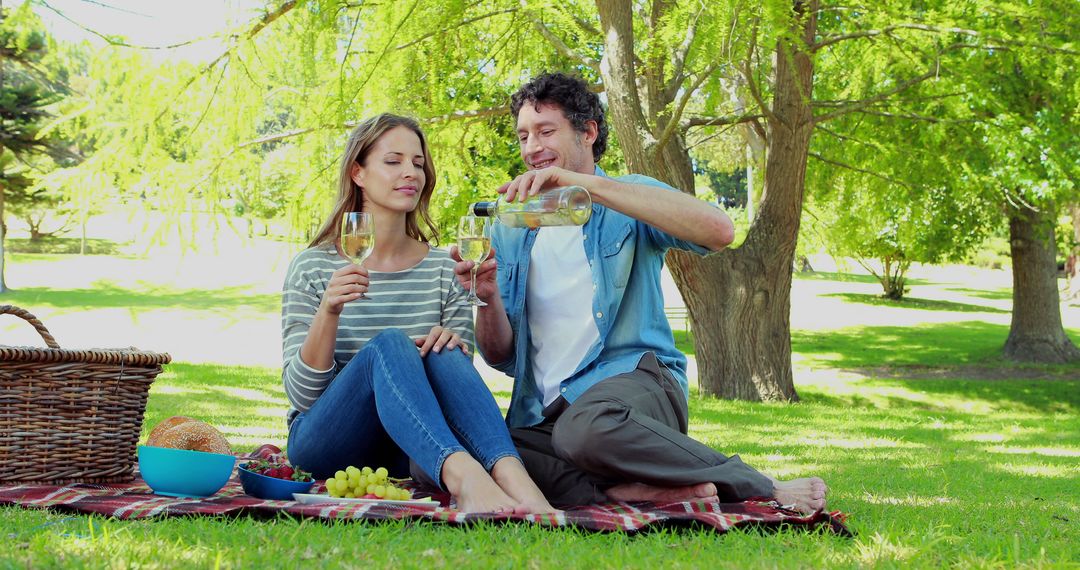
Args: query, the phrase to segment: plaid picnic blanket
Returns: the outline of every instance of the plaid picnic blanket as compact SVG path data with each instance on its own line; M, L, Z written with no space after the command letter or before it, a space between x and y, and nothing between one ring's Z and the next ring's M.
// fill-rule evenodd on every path
M234 477L214 496L206 498L177 498L157 495L139 478L128 484L0 485L0 505L15 505L31 508L47 508L97 514L123 519L139 519L166 516L233 516L244 515L271 517L281 513L308 518L376 521L406 519L467 526L478 521L532 523L552 527L573 527L602 532L633 532L662 527L690 527L711 528L720 534L734 527L755 526L766 528L796 527L809 529L822 527L845 536L850 535L841 512L820 512L807 516L783 508L773 500L755 500L738 503L721 503L717 501L699 501L658 504L645 502L627 503L621 502L574 507L557 514L525 515L478 513L465 514L449 507L449 495L414 488L417 497L431 496L439 502L428 505L377 503L302 504L295 501L262 500L245 494L238 480ZM325 488L318 482L310 493L325 493Z

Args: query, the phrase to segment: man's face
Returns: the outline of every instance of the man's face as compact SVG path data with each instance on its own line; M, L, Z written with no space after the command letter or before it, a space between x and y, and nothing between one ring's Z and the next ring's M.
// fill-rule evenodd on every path
M541 102L538 106L532 102L527 102L520 109L517 119L517 133L522 159L530 170L539 169L553 166L585 174L594 174L594 166L592 144L598 135L595 122L588 122L584 133L575 130L558 104Z

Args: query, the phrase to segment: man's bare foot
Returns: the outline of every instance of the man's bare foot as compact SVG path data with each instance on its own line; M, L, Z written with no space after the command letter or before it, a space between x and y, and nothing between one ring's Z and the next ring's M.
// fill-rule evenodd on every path
M491 476L501 489L518 502L514 510L515 514L534 514L559 512L548 501L529 475L520 460L515 457L505 457L496 462L491 472Z
M816 477L802 478L785 481L769 478L773 480L774 492L774 498L784 506L793 506L797 510L805 514L810 514L824 509L826 504L827 486L823 480Z
M718 494L714 483L701 483L694 485L675 487L661 487L638 483L629 483L613 486L605 491L609 499L620 501L649 501L657 503L678 502L711 498Z
M505 493L480 464L470 454L463 452L452 453L444 462L441 473L444 484L455 500L459 511L470 513L488 512L501 513L513 513L518 502Z

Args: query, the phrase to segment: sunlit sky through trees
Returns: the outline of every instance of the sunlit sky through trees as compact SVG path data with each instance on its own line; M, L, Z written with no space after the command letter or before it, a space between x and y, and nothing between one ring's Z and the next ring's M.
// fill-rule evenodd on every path
M94 45L103 45L105 41L93 33L111 36L121 36L124 42L136 46L155 48L190 42L186 45L170 49L150 49L154 57L187 59L194 61L209 61L220 55L227 41L225 31L256 17L265 2L261 0L185 0L181 2L165 0L44 0L35 2L35 11L44 21L53 35L63 41L89 41ZM5 0L3 4L13 8L23 1Z

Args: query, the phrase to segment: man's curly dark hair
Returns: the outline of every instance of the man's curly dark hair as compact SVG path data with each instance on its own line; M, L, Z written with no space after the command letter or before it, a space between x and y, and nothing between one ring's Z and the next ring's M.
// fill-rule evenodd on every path
M524 85L511 96L511 109L513 116L517 117L521 108L527 103L533 104L537 111L540 103L553 103L559 106L575 130L582 133L586 132L586 123L591 120L596 122L598 135L592 146L594 162L598 162L607 148L608 127L605 118L605 114L598 95L588 90L587 84L579 78L557 72L540 74Z

